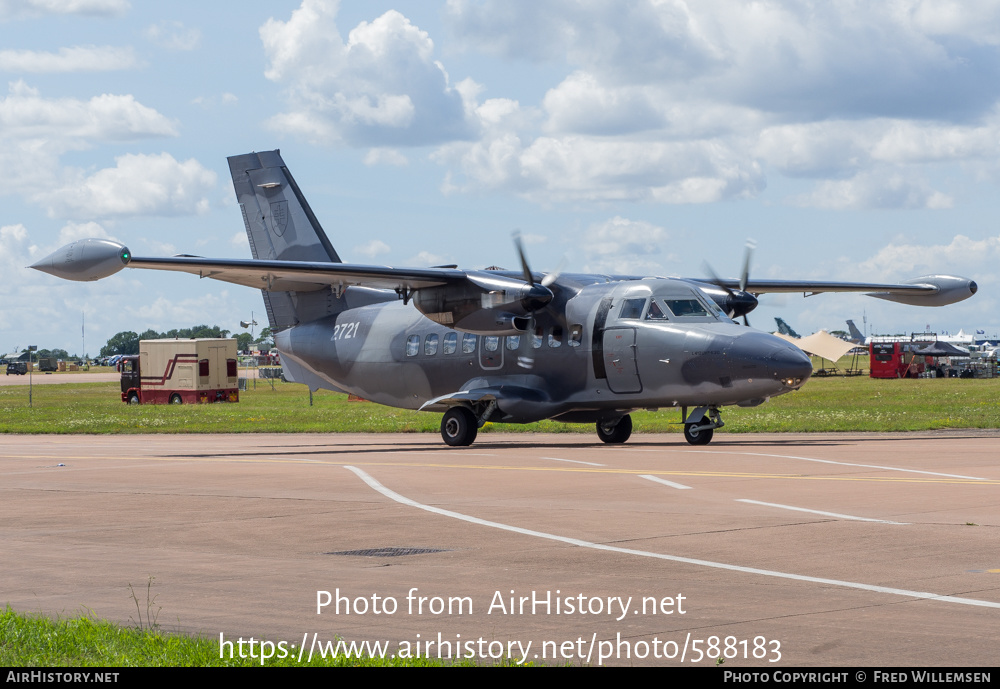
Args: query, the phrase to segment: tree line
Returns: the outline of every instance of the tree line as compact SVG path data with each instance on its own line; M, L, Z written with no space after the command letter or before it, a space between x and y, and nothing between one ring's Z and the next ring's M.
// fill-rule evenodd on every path
M230 336L231 331L223 329L216 325L197 325L190 328L174 329L161 333L151 329L147 330L140 334L130 331L119 332L107 341L100 351L100 356L104 357L118 354L127 355L134 355L139 353L139 340L178 338L184 339L195 338L225 338ZM248 349L252 343L270 343L270 328L264 328L256 339L248 332L238 333L233 336L237 339L238 349L243 350Z

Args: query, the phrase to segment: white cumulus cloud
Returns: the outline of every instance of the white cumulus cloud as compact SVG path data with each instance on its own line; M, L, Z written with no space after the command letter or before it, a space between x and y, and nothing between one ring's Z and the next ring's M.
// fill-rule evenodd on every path
M325 143L342 142L352 146L389 147L423 145L470 137L473 130L461 92L450 84L443 66L433 59L434 45L427 33L393 9L370 22L361 22L343 41L335 21L339 4L332 0L304 0L287 21L270 18L259 30L269 63L264 76L285 86L295 109L271 118L272 127Z
M371 259L390 252L390 246L381 240L374 239L362 245L354 247L353 253Z
M61 187L44 195L50 214L57 216L96 217L143 215L180 215L206 212L210 204L204 193L216 184L216 174L193 159L181 162L166 153L152 155L128 154L117 157L115 167L102 169L87 177L81 173Z
M132 47L96 46L75 46L61 48L57 53L27 50L0 50L0 71L10 72L45 73L64 73L88 71L109 71L136 68L139 64Z
M847 209L941 209L950 208L954 201L950 195L934 190L921 180L908 179L899 173L888 171L862 172L847 180L820 182L812 193L791 198L792 204L840 210Z
M647 222L616 216L608 220L589 226L583 234L581 245L587 258L583 270L589 272L619 274L654 275L664 274L664 265L677 259L663 250L668 246L669 234L665 229Z
M113 15L122 14L130 8L130 0L0 0L0 19L47 14Z
M163 20L146 28L145 35L151 42L167 49L181 51L190 51L198 48L201 38L201 31L196 28L187 27L183 23L178 21Z

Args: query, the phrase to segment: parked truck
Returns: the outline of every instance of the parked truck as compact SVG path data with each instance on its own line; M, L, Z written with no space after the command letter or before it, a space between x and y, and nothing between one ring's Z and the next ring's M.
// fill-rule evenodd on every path
M239 402L238 384L237 347L235 339L161 339L140 341L138 356L123 357L118 364L121 374L121 399L128 404L167 404L229 402Z

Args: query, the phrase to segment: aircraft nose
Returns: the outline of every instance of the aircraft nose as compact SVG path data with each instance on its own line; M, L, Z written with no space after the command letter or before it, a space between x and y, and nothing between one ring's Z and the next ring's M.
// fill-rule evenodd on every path
M770 372L787 387L794 389L801 387L811 375L813 369L810 358L799 348L789 343L782 342L783 346L774 348L768 358L767 366Z

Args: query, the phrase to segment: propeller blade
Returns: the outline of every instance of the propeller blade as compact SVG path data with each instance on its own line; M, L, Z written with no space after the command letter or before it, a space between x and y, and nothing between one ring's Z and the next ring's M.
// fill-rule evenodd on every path
M565 256L563 256L556 268L555 271L544 275L541 284L546 287L549 287L556 282L565 268L566 260Z
M523 248L520 232L515 232L513 235L514 242L517 249L523 272L525 281L530 285L534 286L535 283Z
M722 289L732 298L735 298L735 293L723 283L722 279L718 276L707 261L703 261L703 271L708 274L710 278L709 282ZM735 309L730 309L726 312L728 317L732 318L735 312Z
M521 334L520 339L517 362L519 367L526 369L532 369L534 365L534 355L533 340L536 326L533 314L529 320L529 328Z
M739 285L740 291L745 291L746 285L748 284L750 265L752 254L756 246L756 242L752 239L748 239L745 249L743 266Z

